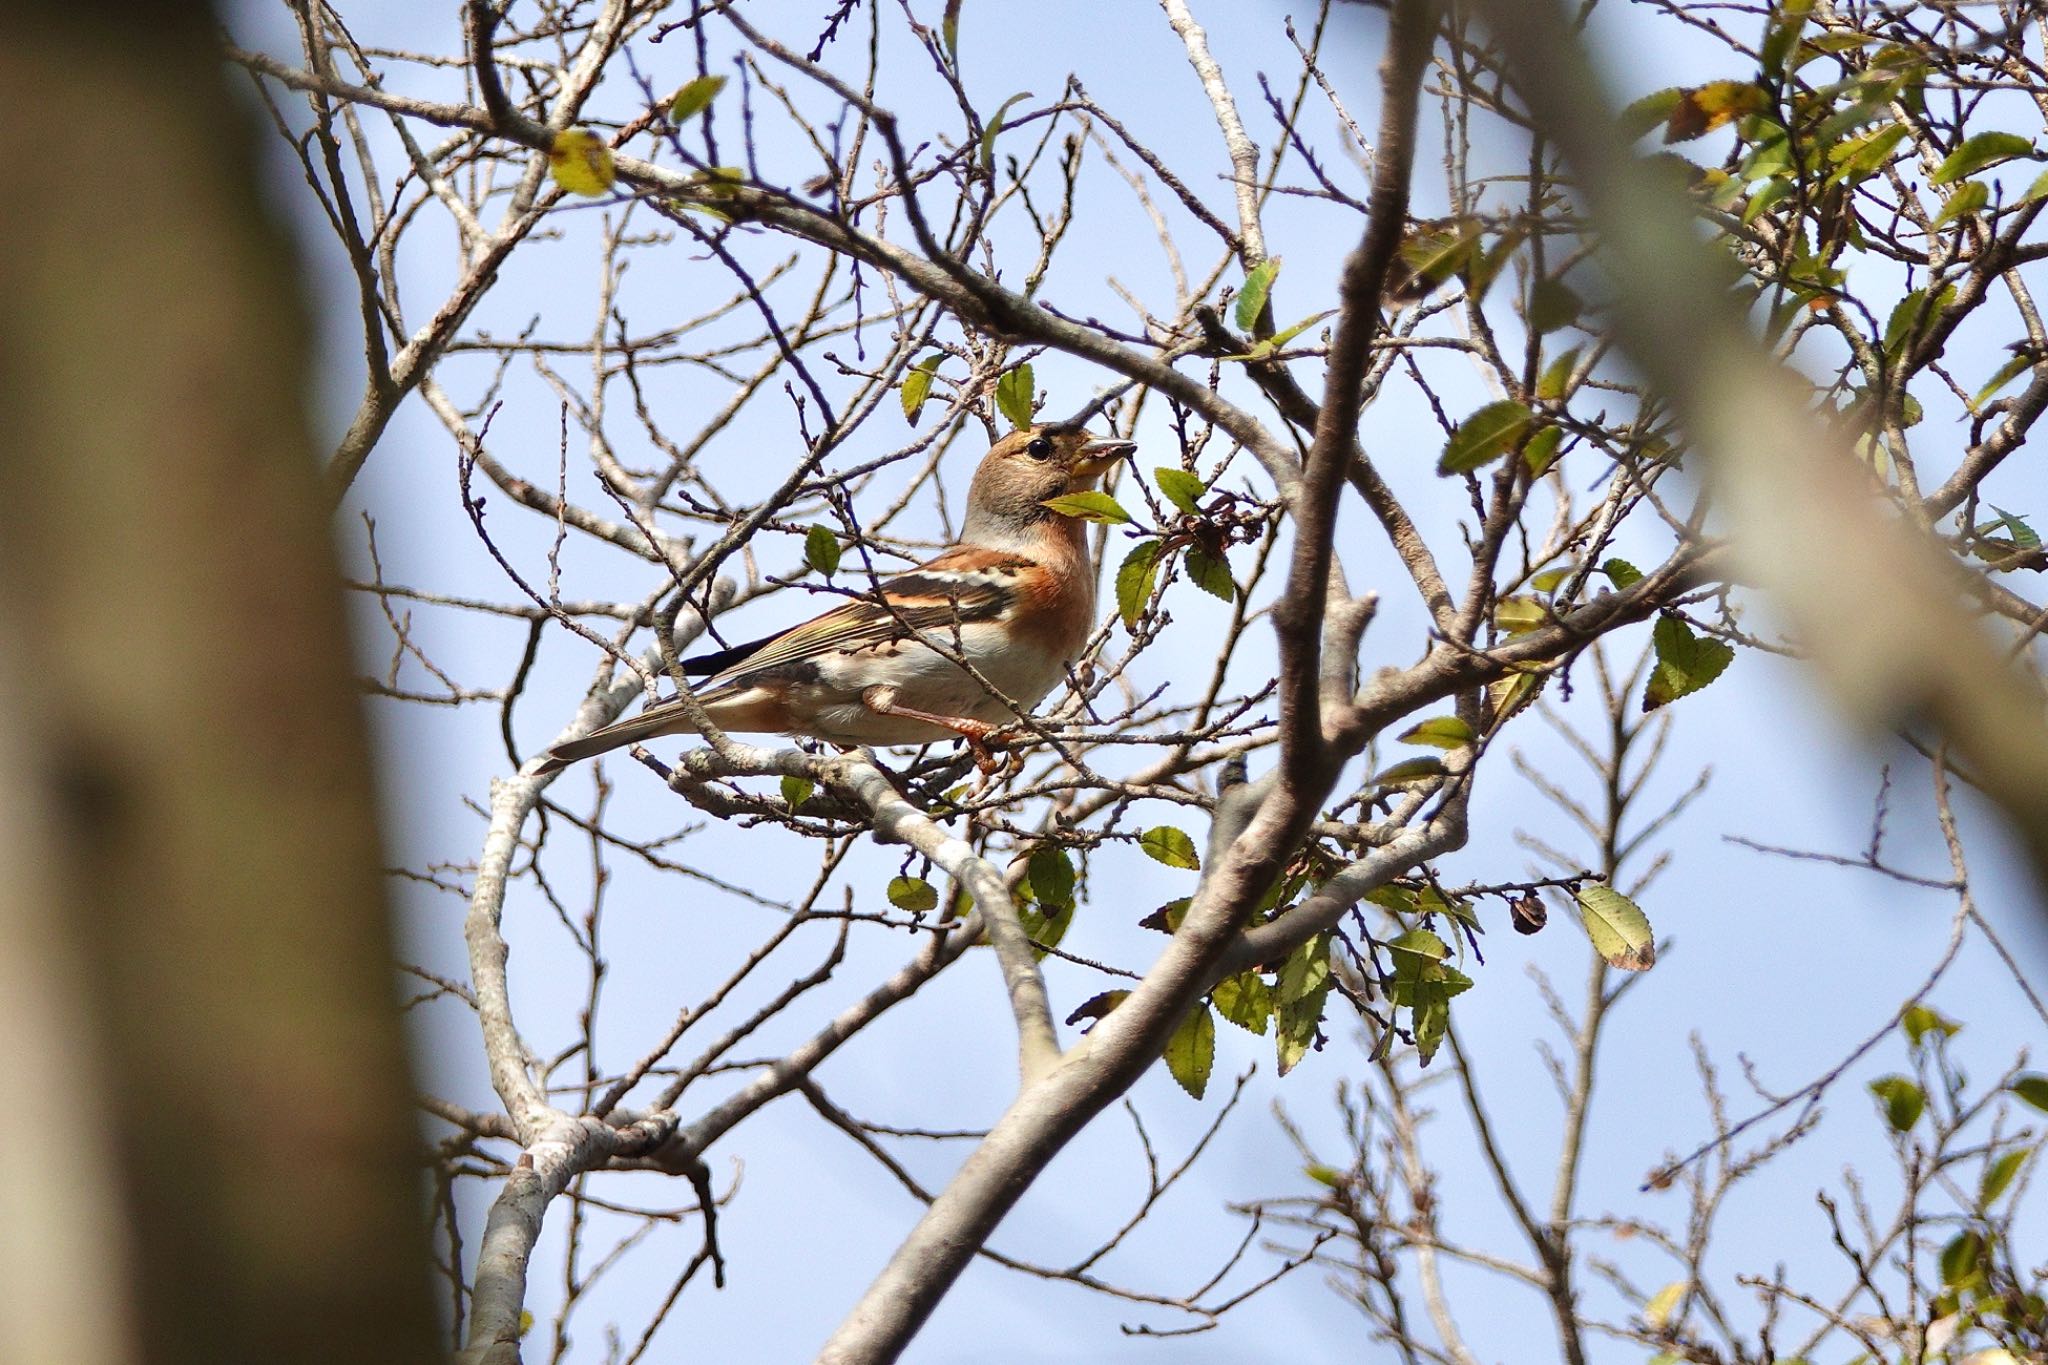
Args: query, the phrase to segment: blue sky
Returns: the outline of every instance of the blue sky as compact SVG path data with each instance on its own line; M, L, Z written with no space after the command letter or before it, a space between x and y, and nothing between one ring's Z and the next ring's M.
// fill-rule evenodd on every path
M1722 835L1852 854L1865 844L1880 763L1895 762L1891 856L1920 873L1945 874L1918 758L1844 732L1798 667L1746 653L1713 688L1684 701L1656 787L1675 797L1710 765L1712 784L1666 841L1674 860L1641 901L1671 949L1620 1008L1600 1075L1582 1208L1684 1221L1680 1196L1635 1193L1650 1168L1710 1132L1687 1040L1697 1032L1746 1114L1738 1055L1772 1088L1793 1088L1832 1065L1921 981L1948 934L1949 901L1871 876L1754 854ZM732 1284L689 1290L650 1359L807 1359L864 1287L919 1209L871 1160L788 1098L745 1123L709 1153L720 1188L745 1171L720 1227ZM1321 1147L1336 1149L1332 1089L1364 1066L1337 1005L1331 1046L1276 1082L1269 1042L1224 1026L1209 1100L1191 1102L1156 1068L1131 1096L1164 1159L1176 1161L1212 1117L1227 1077L1258 1064L1245 1100L1196 1170L1105 1268L1111 1279L1168 1294L1202 1281L1243 1232L1228 1204L1310 1189L1268 1110L1279 1102ZM911 1350L912 1361L1378 1360L1353 1310L1306 1269L1197 1337L1164 1342L1124 1336L1119 1324L1179 1325L1176 1317L977 1263ZM1041 3L1029 18L968 4L961 39L970 92L984 111L1022 89L1048 99L1069 72L1163 152L1213 208L1228 210L1221 140L1177 42L1154 6ZM834 1099L863 1116L908 1127L985 1125L1010 1097L1014 1038L992 961L978 954L861 1036L819 1074ZM606 899L608 1062L620 1065L772 928L777 914L619 862ZM1557 1040L1527 974L1540 969L1575 1003L1591 956L1575 925L1554 911L1550 929L1525 939L1496 926L1455 1016L1519 1175L1547 1194L1559 1112L1534 1040ZM1727 1301L1746 1301L1731 1279L1783 1261L1825 1287L1841 1282L1812 1193L1853 1163L1882 1190L1890 1162L1862 1081L1903 1066L1903 1046L1887 1043L1837 1087L1825 1126L1732 1199L1713 1260ZM362 564L360 508L373 512L388 580L510 599L456 503L452 443L416 398L393 421L338 525L352 563ZM495 708L431 709L372 704L384 748L392 862L416 867L474 857L490 778L504 767ZM1143 1188L1130 1121L1113 1111L1062 1155L996 1235L1003 1251L1054 1262L1076 1255L1121 1222ZM539 318L538 336L588 335L598 207L562 215L562 239L520 252L471 325L503 335ZM1065 256L1047 291L1064 306L1126 320L1105 277L1159 301L1168 281L1141 213L1099 167L1086 181L1090 239ZM508 907L516 1005L530 1041L547 1053L568 1037L586 985L564 931L527 888ZM1070 948L1141 966L1158 942L1132 922L1193 882L1124 848L1102 854ZM1499 762L1478 786L1471 844L1439 867L1448 883L1510 880L1535 870L1514 831L1577 848L1529 785ZM1996 960L1972 943L1931 1002L1967 1025L1957 1044L1973 1070L1988 1077L2041 1032ZM324 434L339 436L361 384L354 304L292 166L277 162L278 185L319 264ZM1270 4L1211 2L1196 8L1261 146L1272 140L1253 73L1291 83L1294 63ZM1476 1158L1448 1088L1437 1089L1434 1131L1446 1233L1526 1257ZM1487 1361L1547 1360L1550 1337L1536 1296L1455 1268L1447 1286L1470 1344ZM1441 437L1420 401L1395 394L1368 414L1364 441L1422 517L1463 495L1432 472ZM1682 29L1614 16L1599 32L1622 93L1733 73ZM579 1311L575 1360L602 1360L602 1324L616 1317L629 1341L698 1234L666 1228ZM1327 213L1279 199L1268 216L1272 249L1287 259L1274 307L1288 318L1323 308L1342 248ZM1965 812L1981 904L2025 964L2048 955L2032 896L1987 818ZM1354 584L1379 586L1387 604L1366 645L1367 666L1413 657L1422 619L1354 504L1338 539ZM695 312L730 287L684 245L637 256L621 304L641 324ZM552 631L516 718L528 752L549 740L579 702L596 660L589 645ZM475 686L501 686L525 633L422 610L418 623L437 662ZM558 436L554 396L530 374L515 375L490 437L501 459L551 479ZM430 1086L480 1108L492 1104L472 1021L448 1008L421 1019L419 1057ZM816 1002L764 1031L750 1052L792 1041L903 958L902 938L855 934L847 964ZM725 473L773 481L797 448L786 408L763 402L706 455ZM775 858L807 871L813 855L780 829L710 828L683 846L709 870L745 877ZM459 899L397 884L409 953L438 970L463 976ZM363 42L456 50L452 8L371 3L344 11ZM1346 11L1325 63L1360 122L1373 121L1377 20ZM1201 675L1220 610L1188 590L1152 669L1164 681ZM623 827L657 831L701 820L630 763L615 762L613 813ZM565 596L640 595L646 582L621 556L574 546L565 561ZM1072 408L1107 377L1051 356L1037 366L1055 409ZM230 21L240 41L292 52L282 13L244 3ZM1585 1245L1653 1288L1664 1281L1644 1246L1595 1234ZM533 1311L545 1323L559 1286L559 1206L535 1266ZM1561 771L1574 760L1535 717L1524 717L1510 737L1539 766ZM884 66L907 74L884 94L914 116L935 93L905 52L892 49ZM634 54L657 90L687 77L688 49L676 41ZM424 249L406 261L416 314L446 277L450 257ZM689 1191L653 1176L615 1177L614 1197L681 1207ZM870 905L896 859L863 848L843 879ZM655 392L682 410L720 400L718 381L666 375ZM1060 1013L1102 986L1079 968L1052 963L1047 974ZM897 1145L900 1158L934 1184L961 1150ZM389 646L372 603L360 612L365 669L379 671ZM588 879L566 839L549 865L572 905ZM843 455L848 464L905 435L886 412ZM786 623L797 607L785 597L734 621L742 635ZM764 121L764 165L803 166L801 150ZM545 546L506 509L492 524L536 558ZM763 563L787 569L801 553L788 539L763 537ZM823 930L794 950L785 980L823 953ZM485 361L450 363L450 388L480 383ZM623 80L600 95L613 113L638 101ZM1641 1360L1640 1348L1600 1342L1599 1360ZM1425 152L1418 212L1439 192ZM573 804L590 779L579 772L554 789ZM599 1216L591 1256L619 1226ZM767 240L746 244L766 261L786 250ZM1619 636L1622 651L1646 641L1646 625Z

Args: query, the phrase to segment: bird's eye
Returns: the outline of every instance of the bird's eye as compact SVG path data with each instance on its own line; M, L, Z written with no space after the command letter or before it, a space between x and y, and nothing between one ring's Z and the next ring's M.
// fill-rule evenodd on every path
M1041 461L1050 458L1053 452L1053 444L1049 439L1043 436L1038 436L1029 441L1026 447L1026 452L1033 458Z

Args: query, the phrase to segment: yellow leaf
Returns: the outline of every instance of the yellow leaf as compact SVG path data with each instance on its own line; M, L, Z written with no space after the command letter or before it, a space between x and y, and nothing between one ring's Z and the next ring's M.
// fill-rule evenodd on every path
M555 182L569 192L591 196L601 196L610 191L616 179L613 153L608 144L596 134L584 129L568 129L556 133L549 151L550 173Z
M1531 699L1544 680L1540 672L1516 672L1491 684L1488 688L1488 696L1492 711L1488 724L1496 728Z
M1526 596L1516 596L1503 599L1495 606L1495 624L1502 633L1510 635L1524 634L1538 629L1548 623L1549 613L1540 601Z
M705 75L694 78L683 86L672 99L669 110L671 120L679 124L705 110L725 86L728 78L721 75Z
M742 168L726 166L710 166L690 176L691 183L705 187L703 193L713 197L727 197L746 180L746 174Z
M1646 916L1632 900L1604 884L1582 885L1575 894L1582 920L1596 950L1611 966L1628 971L1647 971L1656 961L1654 933Z
M1742 117L1761 112L1770 106L1769 92L1752 83L1732 80L1720 80L1685 91L1667 119L1664 141L1668 143L1693 139Z
M1672 1314L1682 1300L1686 1287L1683 1282L1672 1282L1661 1289L1646 1303L1642 1311L1643 1320L1654 1331L1661 1331L1670 1325Z

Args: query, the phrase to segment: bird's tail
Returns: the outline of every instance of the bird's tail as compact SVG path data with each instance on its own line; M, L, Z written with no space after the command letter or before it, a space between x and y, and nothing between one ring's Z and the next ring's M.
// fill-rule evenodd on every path
M653 707L630 719L617 722L597 730L587 736L558 744L549 749L541 765L535 769L534 776L546 776L586 758L666 734L694 732L679 708L671 704Z

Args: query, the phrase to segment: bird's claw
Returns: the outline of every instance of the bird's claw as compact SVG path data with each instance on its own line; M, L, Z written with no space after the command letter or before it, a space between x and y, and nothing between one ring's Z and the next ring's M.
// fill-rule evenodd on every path
M1014 771L1022 767L1023 760L1020 754L1008 752L1013 746L1029 742L1031 736L1019 727L988 728L978 735L963 736L978 768L985 777L1007 768ZM996 755L999 750L1004 752L1001 758Z

